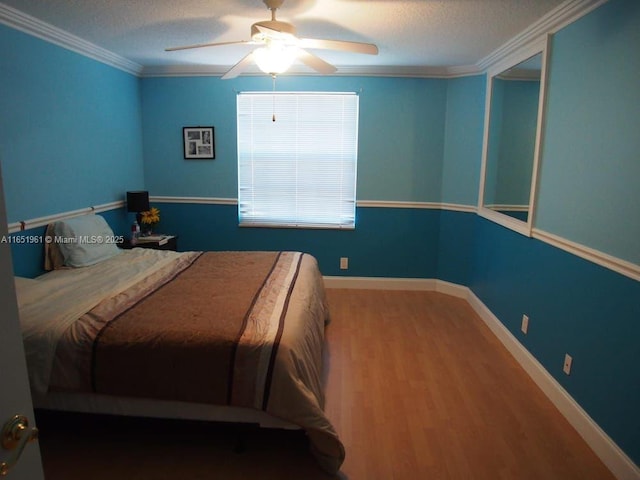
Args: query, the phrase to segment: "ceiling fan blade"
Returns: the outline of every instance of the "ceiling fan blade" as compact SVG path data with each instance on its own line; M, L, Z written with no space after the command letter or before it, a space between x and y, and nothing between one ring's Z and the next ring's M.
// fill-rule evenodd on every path
M378 49L376 45L368 43L346 41L302 38L298 42L298 46L302 48L323 49L337 50L374 55L378 55Z
M208 47L239 44L253 45L258 43L250 40L248 41L239 41L225 42L209 43L197 44L185 46L166 48L165 51L175 51Z
M283 41L290 43L297 43L297 37L291 33L286 31L280 30L263 25L257 22L254 26L261 34L268 38L275 39Z
M319 57L304 50L298 48L298 53L297 58L306 65L311 68L322 74L331 74L337 71L336 67L323 60Z
M241 74L245 70L247 66L253 62L253 52L250 52L237 63L228 71L220 78L224 80L234 78Z

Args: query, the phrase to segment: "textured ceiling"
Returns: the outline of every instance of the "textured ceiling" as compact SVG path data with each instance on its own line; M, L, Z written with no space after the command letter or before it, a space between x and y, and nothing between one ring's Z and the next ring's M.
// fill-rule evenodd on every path
M296 26L299 37L323 38L374 43L379 47L379 56L362 55L324 50L314 52L327 61L341 67L446 68L472 66L561 4L563 0L286 0L277 13L278 20L289 21ZM249 40L251 23L270 19L270 13L261 0L0 0L5 4L145 67L194 66L200 65L226 67L233 65L253 47L245 45L218 47L166 53L163 48L199 43Z

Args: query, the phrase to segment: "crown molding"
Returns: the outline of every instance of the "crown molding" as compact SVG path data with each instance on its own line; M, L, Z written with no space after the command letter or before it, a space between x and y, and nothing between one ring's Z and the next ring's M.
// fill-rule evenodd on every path
M609 0L567 0L501 46L479 61L474 65L441 67L425 66L342 66L331 76L364 76L426 78L453 78L477 75L485 73L497 64L504 61L507 57L518 54L525 49L539 49L548 34L553 34L607 2ZM141 73L141 77L182 76L221 76L233 66L206 66L200 65L186 66L158 66L144 67ZM303 67L294 67L288 71L286 75L319 75ZM242 75L265 75L256 69Z
M448 67L410 66L341 66L334 74L321 76L352 76L385 77L428 78L451 78L478 75L483 73L477 66ZM140 73L140 77L173 77L196 76L222 76L233 66L201 65L157 65L143 67ZM294 66L285 73L279 76L318 76L321 75L302 66ZM242 74L242 76L264 76L265 74L254 66Z
M152 65L143 67L140 73L140 77L173 77L196 76L222 76L233 66L199 65ZM243 72L242 76L265 75L261 72L250 70Z
M441 67L431 66L341 66L333 76L353 76L431 78L453 78L483 74L497 63L525 48L529 48L548 34L553 33L607 2L609 0L568 0L559 6L474 65ZM146 66L141 65L26 14L0 3L0 22L11 27L121 70L142 77L217 76L223 76L232 66L190 65ZM295 66L286 75L320 75L302 66ZM255 69L242 75L265 75Z
M142 70L142 66L125 58L89 42L22 12L0 3L0 23L59 46L131 74L138 76Z
M548 13L536 22L482 59L476 64L477 68L482 71L487 71L497 63L502 61L506 58L534 45L544 40L547 35L555 33L561 29L607 2L609 0L568 0Z

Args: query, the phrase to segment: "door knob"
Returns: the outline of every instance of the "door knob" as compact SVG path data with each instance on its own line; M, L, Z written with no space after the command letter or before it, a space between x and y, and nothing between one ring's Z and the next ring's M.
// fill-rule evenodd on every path
M9 470L15 466L19 459L24 449L28 443L38 438L38 429L34 427L29 430L29 423L27 417L20 415L15 415L4 424L2 431L1 444L4 449L14 451L6 462L0 462L0 476L4 476L8 474Z

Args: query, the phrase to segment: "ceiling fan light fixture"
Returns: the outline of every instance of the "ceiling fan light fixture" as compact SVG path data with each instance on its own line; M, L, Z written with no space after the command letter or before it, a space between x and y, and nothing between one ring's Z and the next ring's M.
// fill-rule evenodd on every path
M362 54L378 55L378 49L376 45L367 43L337 40L302 38L297 37L296 29L294 25L276 19L276 10L283 4L284 0L262 0L271 12L271 19L254 23L251 27L251 40L206 43L167 48L166 51L172 51L208 47L214 47L237 44L246 45L262 45L260 47L247 54L221 77L223 80L235 78L247 69L254 61L261 71L273 77L288 70L296 59L317 73L328 75L336 72L337 68L314 54L310 53L306 49L314 49L334 50Z
M253 53L254 59L258 67L265 73L272 75L283 73L288 70L295 60L297 56L297 48L283 44L283 43L271 40L266 46L255 49Z

